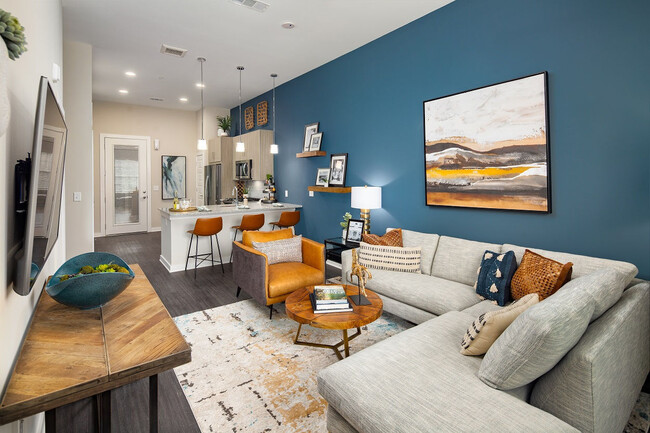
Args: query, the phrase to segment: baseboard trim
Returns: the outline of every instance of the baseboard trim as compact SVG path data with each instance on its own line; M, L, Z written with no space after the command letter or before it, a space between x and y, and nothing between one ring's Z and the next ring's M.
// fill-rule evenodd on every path
M147 231L150 232L159 232L161 231L161 227L152 227Z

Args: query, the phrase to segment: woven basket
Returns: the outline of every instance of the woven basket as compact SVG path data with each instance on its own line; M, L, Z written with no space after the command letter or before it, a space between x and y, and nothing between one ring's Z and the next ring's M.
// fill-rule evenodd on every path
M570 280L572 271L572 262L564 264L544 257L529 250L526 250L519 266L512 279L511 286L511 294L514 299L518 299L530 293L538 293L540 301L550 296L554 293L564 284Z

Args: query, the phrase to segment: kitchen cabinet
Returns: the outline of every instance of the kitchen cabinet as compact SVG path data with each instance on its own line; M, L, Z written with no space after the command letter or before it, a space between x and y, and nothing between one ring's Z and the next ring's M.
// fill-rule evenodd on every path
M225 143L232 142L232 138L227 136L221 136L208 140L208 163L219 163L223 161L222 152L222 147Z
M235 168L235 162L241 160L252 160L252 165L251 176L252 180L265 181L267 173L273 175L273 154L270 153L270 146L273 142L273 131L269 130L258 130L238 136L232 138L232 149L234 150L237 142L241 141L245 143L245 152L233 152L232 167L232 173L234 178ZM225 162L225 157L221 159Z

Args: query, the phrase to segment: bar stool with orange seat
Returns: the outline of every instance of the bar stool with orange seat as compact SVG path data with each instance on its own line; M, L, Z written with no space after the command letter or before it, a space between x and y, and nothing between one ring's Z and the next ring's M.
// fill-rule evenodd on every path
M263 227L265 220L264 214L244 214L241 221L240 225L231 227L236 230L235 231L233 238L234 243L237 239L238 230L242 232L246 231L256 231ZM232 258L233 256L231 251L230 261L232 262Z
M289 228L295 226L300 220L300 211L296 210L297 211L292 211L282 212L278 221L269 223L273 226L272 231L277 227L281 229L285 228Z
M223 221L222 217L216 217L214 218L199 218L196 220L194 229L186 231L191 234L191 236L185 268L185 272L187 270L187 266L190 258L194 258L195 263L194 270L194 276L196 280L196 270L198 266L210 257L211 266L214 266L214 260L212 240L212 236L214 235L217 244L222 272L225 273L219 242L217 234L223 229ZM205 236L209 237L210 243L210 253L200 254L198 252L199 236ZM195 235L197 237L195 249L195 255L190 255L191 252L192 242ZM197 262L200 257L201 262Z

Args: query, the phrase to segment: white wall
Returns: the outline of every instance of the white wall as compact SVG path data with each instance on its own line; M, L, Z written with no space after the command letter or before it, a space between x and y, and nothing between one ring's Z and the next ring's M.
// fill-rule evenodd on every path
M67 192L66 202L66 226L75 228L67 231L66 242L66 256L70 258L82 253L94 251L93 190L93 142L92 119L92 47L84 43L65 41L63 47L63 82L64 105L67 126L69 131L68 136L66 158L65 187ZM73 192L81 192L81 202L73 201Z
M0 291L0 380L4 389L14 361L21 344L23 336L47 275L52 274L65 259L65 208L63 205L59 239L34 286L31 295L24 297L15 294L10 280L10 271L13 267L9 250L15 247L13 221L13 175L15 160L24 158L31 150L36 103L40 75L51 76L52 63L62 66L62 8L60 0L3 0L1 7L18 18L25 28L29 50L16 61L9 61L7 78L11 113L9 128L6 134L0 137L0 203L11 204L0 208L0 280L4 288ZM44 419L42 414L26 419L24 426L24 433L43 431ZM19 432L18 422L0 427L0 433ZM53 85L57 98L62 98L62 82ZM2 61L6 61L6 52L2 51Z

